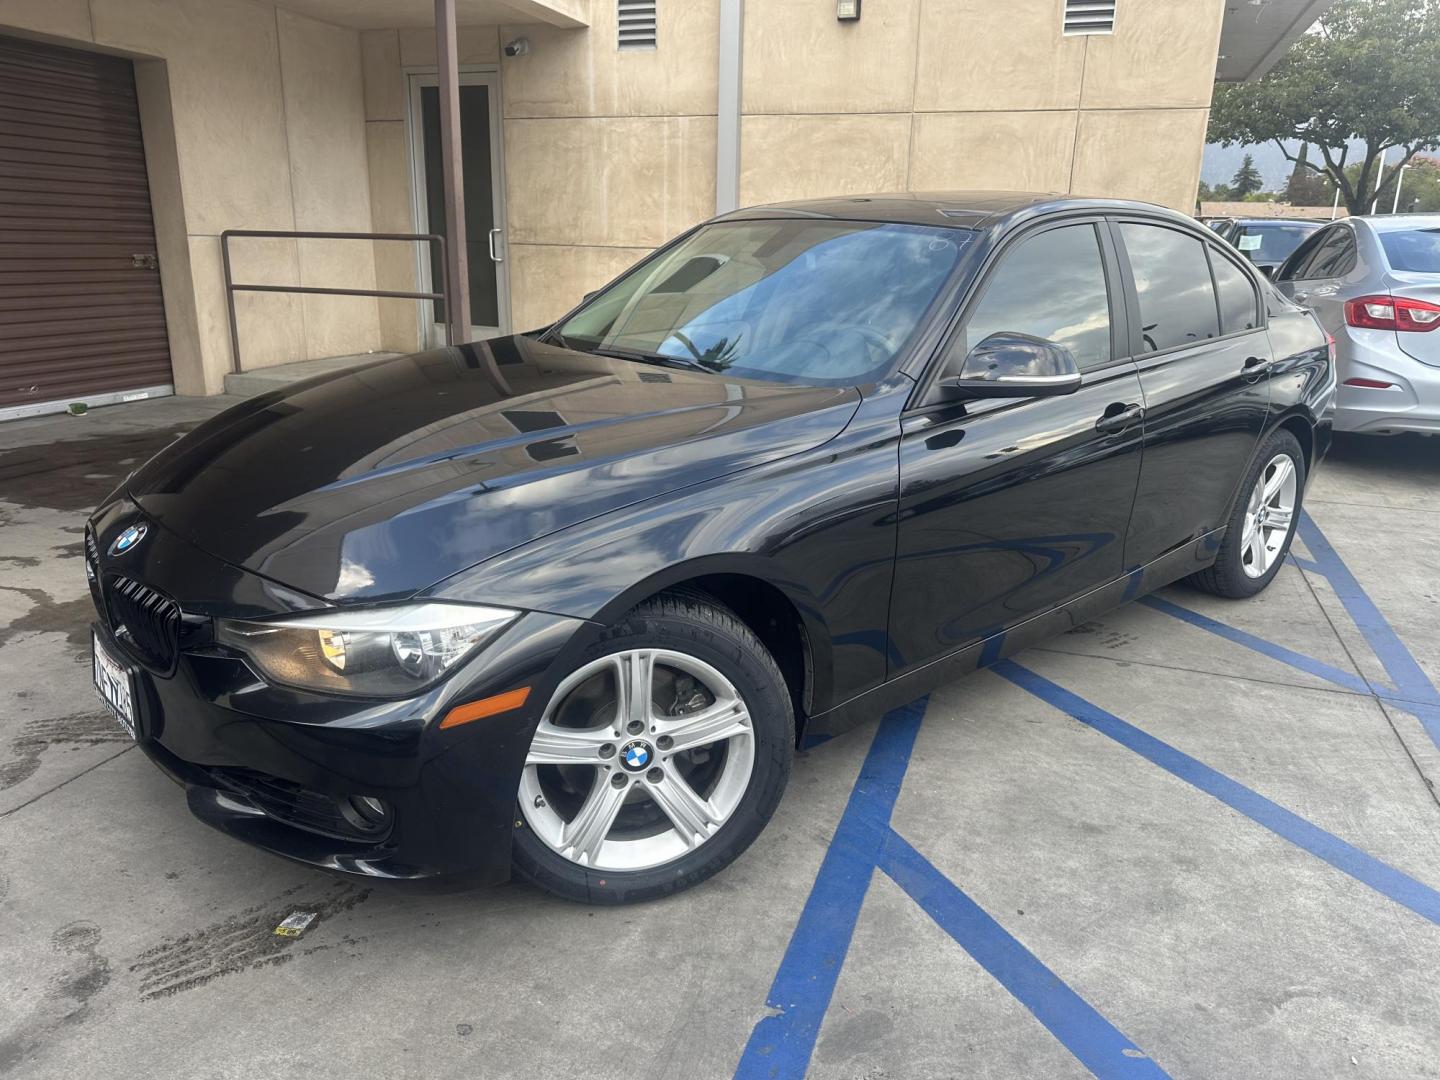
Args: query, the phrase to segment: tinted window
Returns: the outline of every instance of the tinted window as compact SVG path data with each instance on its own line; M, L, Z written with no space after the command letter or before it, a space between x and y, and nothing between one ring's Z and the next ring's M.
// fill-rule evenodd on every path
M1380 238L1387 260L1393 270L1405 272L1440 273L1440 229L1431 228L1402 231L1380 232Z
M994 333L1017 332L1061 344L1069 348L1081 370L1105 364L1111 359L1109 304L1103 261L1095 226L1087 224L1056 228L1025 239L1004 255L946 362L952 371L958 371L970 349Z
M1211 250L1211 260L1219 299L1222 333L1229 334L1257 328L1260 325L1255 290L1248 276L1228 258L1218 251Z
M1305 277L1314 279L1344 276L1354 270L1357 260L1357 253L1354 238L1348 228L1340 227L1331 231L1307 267Z
M1276 273L1275 280L1289 280L1301 278L1320 247L1328 236L1328 232L1321 231L1311 235L1303 242Z
M1123 223L1120 228L1134 277L1139 300L1143 352L1154 352L1215 337L1219 333L1215 292L1202 241L1173 229L1136 223Z
M1235 246L1245 254L1252 262L1268 264L1280 264L1293 253L1307 237L1316 231L1314 226L1291 224L1262 224L1241 226L1233 239Z
M703 227L593 298L553 333L568 346L583 350L664 356L740 376L831 384L863 383L887 369L918 328L973 234L961 229L854 222L784 219L714 223Z

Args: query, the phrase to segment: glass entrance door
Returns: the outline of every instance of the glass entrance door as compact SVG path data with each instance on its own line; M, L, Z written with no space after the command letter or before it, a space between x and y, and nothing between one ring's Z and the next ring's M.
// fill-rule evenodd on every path
M466 252L468 257L471 341L509 333L509 296L504 263L505 247L502 176L499 155L500 131L498 73L461 73L459 91ZM445 234L438 77L434 74L410 75L410 118L418 232ZM427 345L444 342L445 304L439 301L423 305ZM427 245L430 254L421 256L423 288L436 291L444 279L439 250Z

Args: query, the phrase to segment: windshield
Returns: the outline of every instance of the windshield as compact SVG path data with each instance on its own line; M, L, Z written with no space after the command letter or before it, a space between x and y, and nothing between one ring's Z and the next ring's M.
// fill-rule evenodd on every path
M1255 263L1281 263L1319 226L1295 225L1267 225L1241 226L1235 239L1235 245Z
M636 269L552 331L567 347L662 358L739 376L835 385L868 382L886 371L919 327L973 234L962 229L843 221L786 219L723 222L705 226L655 260Z
M1380 232L1380 239L1388 262L1393 270L1404 272L1440 273L1440 227L1423 229L1388 231Z

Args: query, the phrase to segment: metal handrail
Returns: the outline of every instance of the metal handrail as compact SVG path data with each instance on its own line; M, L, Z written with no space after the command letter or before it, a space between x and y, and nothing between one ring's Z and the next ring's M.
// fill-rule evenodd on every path
M235 293L240 291L270 293L314 294L441 301L450 306L451 294L447 262L445 256L445 237L435 234L282 231L278 230L232 230L222 231L220 238L232 353L232 373L242 373L235 302ZM249 284L233 283L229 250L230 237L298 239L351 239L373 241L388 241L425 242L439 246L442 279L442 292L348 289L316 287ZM447 321L446 343L452 345Z

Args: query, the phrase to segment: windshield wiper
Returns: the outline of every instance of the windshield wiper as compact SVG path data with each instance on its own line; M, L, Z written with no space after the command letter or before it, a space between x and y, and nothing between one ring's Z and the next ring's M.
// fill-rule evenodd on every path
M715 369L699 361L686 358L606 346L598 346L589 351L615 358L700 372L711 375L718 374Z

